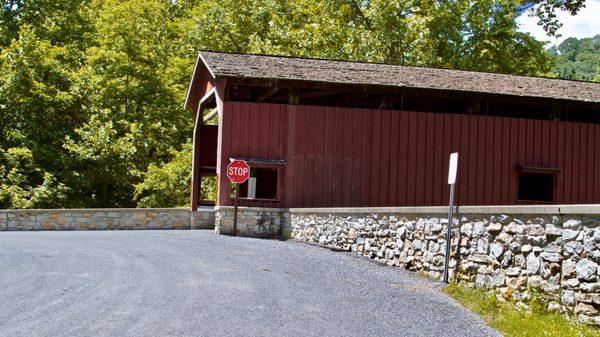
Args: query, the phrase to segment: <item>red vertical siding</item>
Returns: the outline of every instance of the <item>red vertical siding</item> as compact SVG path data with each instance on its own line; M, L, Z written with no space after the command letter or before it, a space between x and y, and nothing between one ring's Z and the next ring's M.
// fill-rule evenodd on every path
M457 184L458 204L465 205L517 204L517 165L522 164L560 168L556 183L556 203L600 203L600 126L591 124L481 116L382 110L227 102L224 107L222 171L229 157L251 157L267 159L285 159L286 165L282 172L284 179L279 201L245 201L241 204L268 207L325 207L443 205L448 201L446 178L449 153L456 151L460 154ZM221 204L231 204L227 197Z

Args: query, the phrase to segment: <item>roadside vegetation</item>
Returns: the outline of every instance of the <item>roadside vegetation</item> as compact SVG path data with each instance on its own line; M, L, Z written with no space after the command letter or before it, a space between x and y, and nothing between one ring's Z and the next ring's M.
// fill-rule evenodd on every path
M543 306L535 302L530 303L530 310L519 308L512 303L500 301L496 297L482 290L469 288L453 283L443 289L446 293L471 311L479 315L491 326L507 337L600 337L600 330L591 326L579 323L575 323L558 313L550 313L544 310Z

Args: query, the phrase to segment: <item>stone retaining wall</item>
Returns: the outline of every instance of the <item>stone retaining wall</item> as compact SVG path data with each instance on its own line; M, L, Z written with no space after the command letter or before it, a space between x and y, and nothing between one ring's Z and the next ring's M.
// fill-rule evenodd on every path
M460 207L453 225L451 263L451 278L477 287L495 290L500 298L510 298L523 303L535 296L541 298L551 310L577 315L579 320L600 326L600 280L599 276L600 250L600 206L512 206L508 207ZM396 266L424 273L441 280L444 266L446 227L448 223L446 209L442 207L363 209L290 209L290 219L293 239L326 245L353 252Z
M211 207L191 213L189 209L166 208L162 209L56 209L34 210L0 210L0 231L25 231L48 230L106 230L169 229L214 228L214 211Z
M288 227L289 222L288 218L289 214L287 209L273 208L243 207L238 207L237 231L237 235L241 236L270 238L281 237L286 232L291 232ZM233 227L234 207L228 206L217 206L215 209L215 230L217 234L233 235Z

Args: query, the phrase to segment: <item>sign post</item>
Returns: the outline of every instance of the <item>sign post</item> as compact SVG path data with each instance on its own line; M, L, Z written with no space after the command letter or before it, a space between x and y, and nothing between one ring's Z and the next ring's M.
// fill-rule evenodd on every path
M237 236L237 223L238 201L240 190L239 185L245 182L249 178L250 174L250 167L245 161L241 160L232 160L227 167L227 175L231 182L235 184L235 195L234 208L233 231L233 236Z
M445 267L444 265L444 282L449 284L449 266L451 246L451 233L453 222L454 193L456 179L458 160L458 153L453 153L450 155L450 159L448 175L448 183L450 186L449 209L448 214L448 220L446 240Z

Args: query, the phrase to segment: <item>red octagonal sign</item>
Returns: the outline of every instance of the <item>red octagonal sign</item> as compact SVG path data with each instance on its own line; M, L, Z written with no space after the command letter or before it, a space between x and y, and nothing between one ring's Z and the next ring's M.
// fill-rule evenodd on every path
M227 167L227 175L232 182L240 184L245 182L249 178L250 174L250 167L245 161L241 160L235 160L231 161Z

